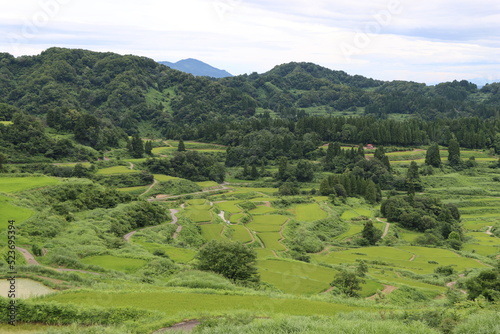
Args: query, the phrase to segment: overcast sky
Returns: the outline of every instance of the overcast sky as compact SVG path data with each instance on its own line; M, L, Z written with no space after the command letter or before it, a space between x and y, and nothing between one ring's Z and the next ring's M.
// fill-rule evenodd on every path
M267 71L276 65L292 61L313 62L329 68L384 80L407 80L430 83L464 79L473 80L480 78L491 82L500 80L500 1L496 0L307 0L175 0L26 0L12 1L0 0L0 52L7 52L16 56L38 54L45 49L54 46L139 55L161 60L176 61L187 58L195 58L235 74Z

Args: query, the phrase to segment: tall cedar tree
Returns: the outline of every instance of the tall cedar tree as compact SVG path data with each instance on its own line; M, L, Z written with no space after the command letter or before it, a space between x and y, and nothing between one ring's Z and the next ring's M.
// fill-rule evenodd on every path
M374 153L374 157L380 161L387 169L389 172L391 169L389 159L385 154L385 150L382 146L378 148L377 148Z
M441 159L440 154L439 147L437 143L433 143L428 149L426 153L425 162L426 165L429 165L435 167L440 167L441 165Z
M420 191L423 189L422 184L419 173L419 168L416 162L412 161L408 169L406 179L406 184L407 190L409 195L414 195L416 191Z
M145 143L144 150L146 154L152 156L152 150L153 148L152 141L146 141Z
M454 137L449 141L448 150L448 159L450 166L454 167L458 167L459 166L461 162L460 155L460 147L458 142L456 138Z
M132 151L132 156L135 158L140 158L143 156L144 150L144 146L142 140L139 135L137 133L133 135L131 143Z
M180 139L178 145L178 147L177 151L182 152L186 151L185 145L183 139Z

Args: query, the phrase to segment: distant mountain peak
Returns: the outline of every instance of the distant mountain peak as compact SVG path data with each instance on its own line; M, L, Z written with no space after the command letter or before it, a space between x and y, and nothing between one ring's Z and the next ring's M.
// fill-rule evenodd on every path
M208 64L196 59L188 58L189 59L184 59L174 63L166 61L160 61L159 63L167 66L173 69L192 74L196 76L206 76L216 78L232 77L233 75L228 72L224 70L218 69Z

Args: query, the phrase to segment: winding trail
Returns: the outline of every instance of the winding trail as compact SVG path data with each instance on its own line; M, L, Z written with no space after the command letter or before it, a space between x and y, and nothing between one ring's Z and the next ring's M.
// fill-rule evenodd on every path
M55 268L41 265L35 258L27 249L16 246L16 248L23 256L26 260L29 265L36 265L40 266L60 272L78 272L96 275L101 275L100 273L87 271L83 270L64 268Z
M191 332L194 328L200 324L200 320L190 320L179 323L173 325L173 326L165 328L160 329L153 332L153 334L159 334L164 333L169 331L173 331L177 332L178 331L187 332Z
M397 289L398 289L398 287L389 285L384 285L384 289L380 292L386 295L390 293L391 293ZM378 293L375 294L371 296L366 298L366 299L373 300L378 296Z
M494 234L492 232L493 226L488 226L488 229L485 233L491 236L492 235Z
M32 254L26 249L16 246L15 248L23 255L29 265L40 265L36 260Z
M135 166L132 162L129 162L129 169L133 170Z
M155 178L154 181L142 194L138 195L141 196L142 196L148 193L158 182Z
M376 220L378 221L386 224L382 235L381 237L382 239L386 237L389 231L389 230L391 223L384 221L377 217Z

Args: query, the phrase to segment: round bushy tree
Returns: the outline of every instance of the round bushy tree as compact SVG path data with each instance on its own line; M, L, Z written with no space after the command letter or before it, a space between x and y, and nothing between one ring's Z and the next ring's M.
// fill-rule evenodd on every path
M212 240L200 249L196 257L198 261L198 269L205 271L211 271L222 275L225 277L234 281L246 281L255 282L259 281L259 277L257 273L256 263L257 255L255 251L247 246L238 242Z

